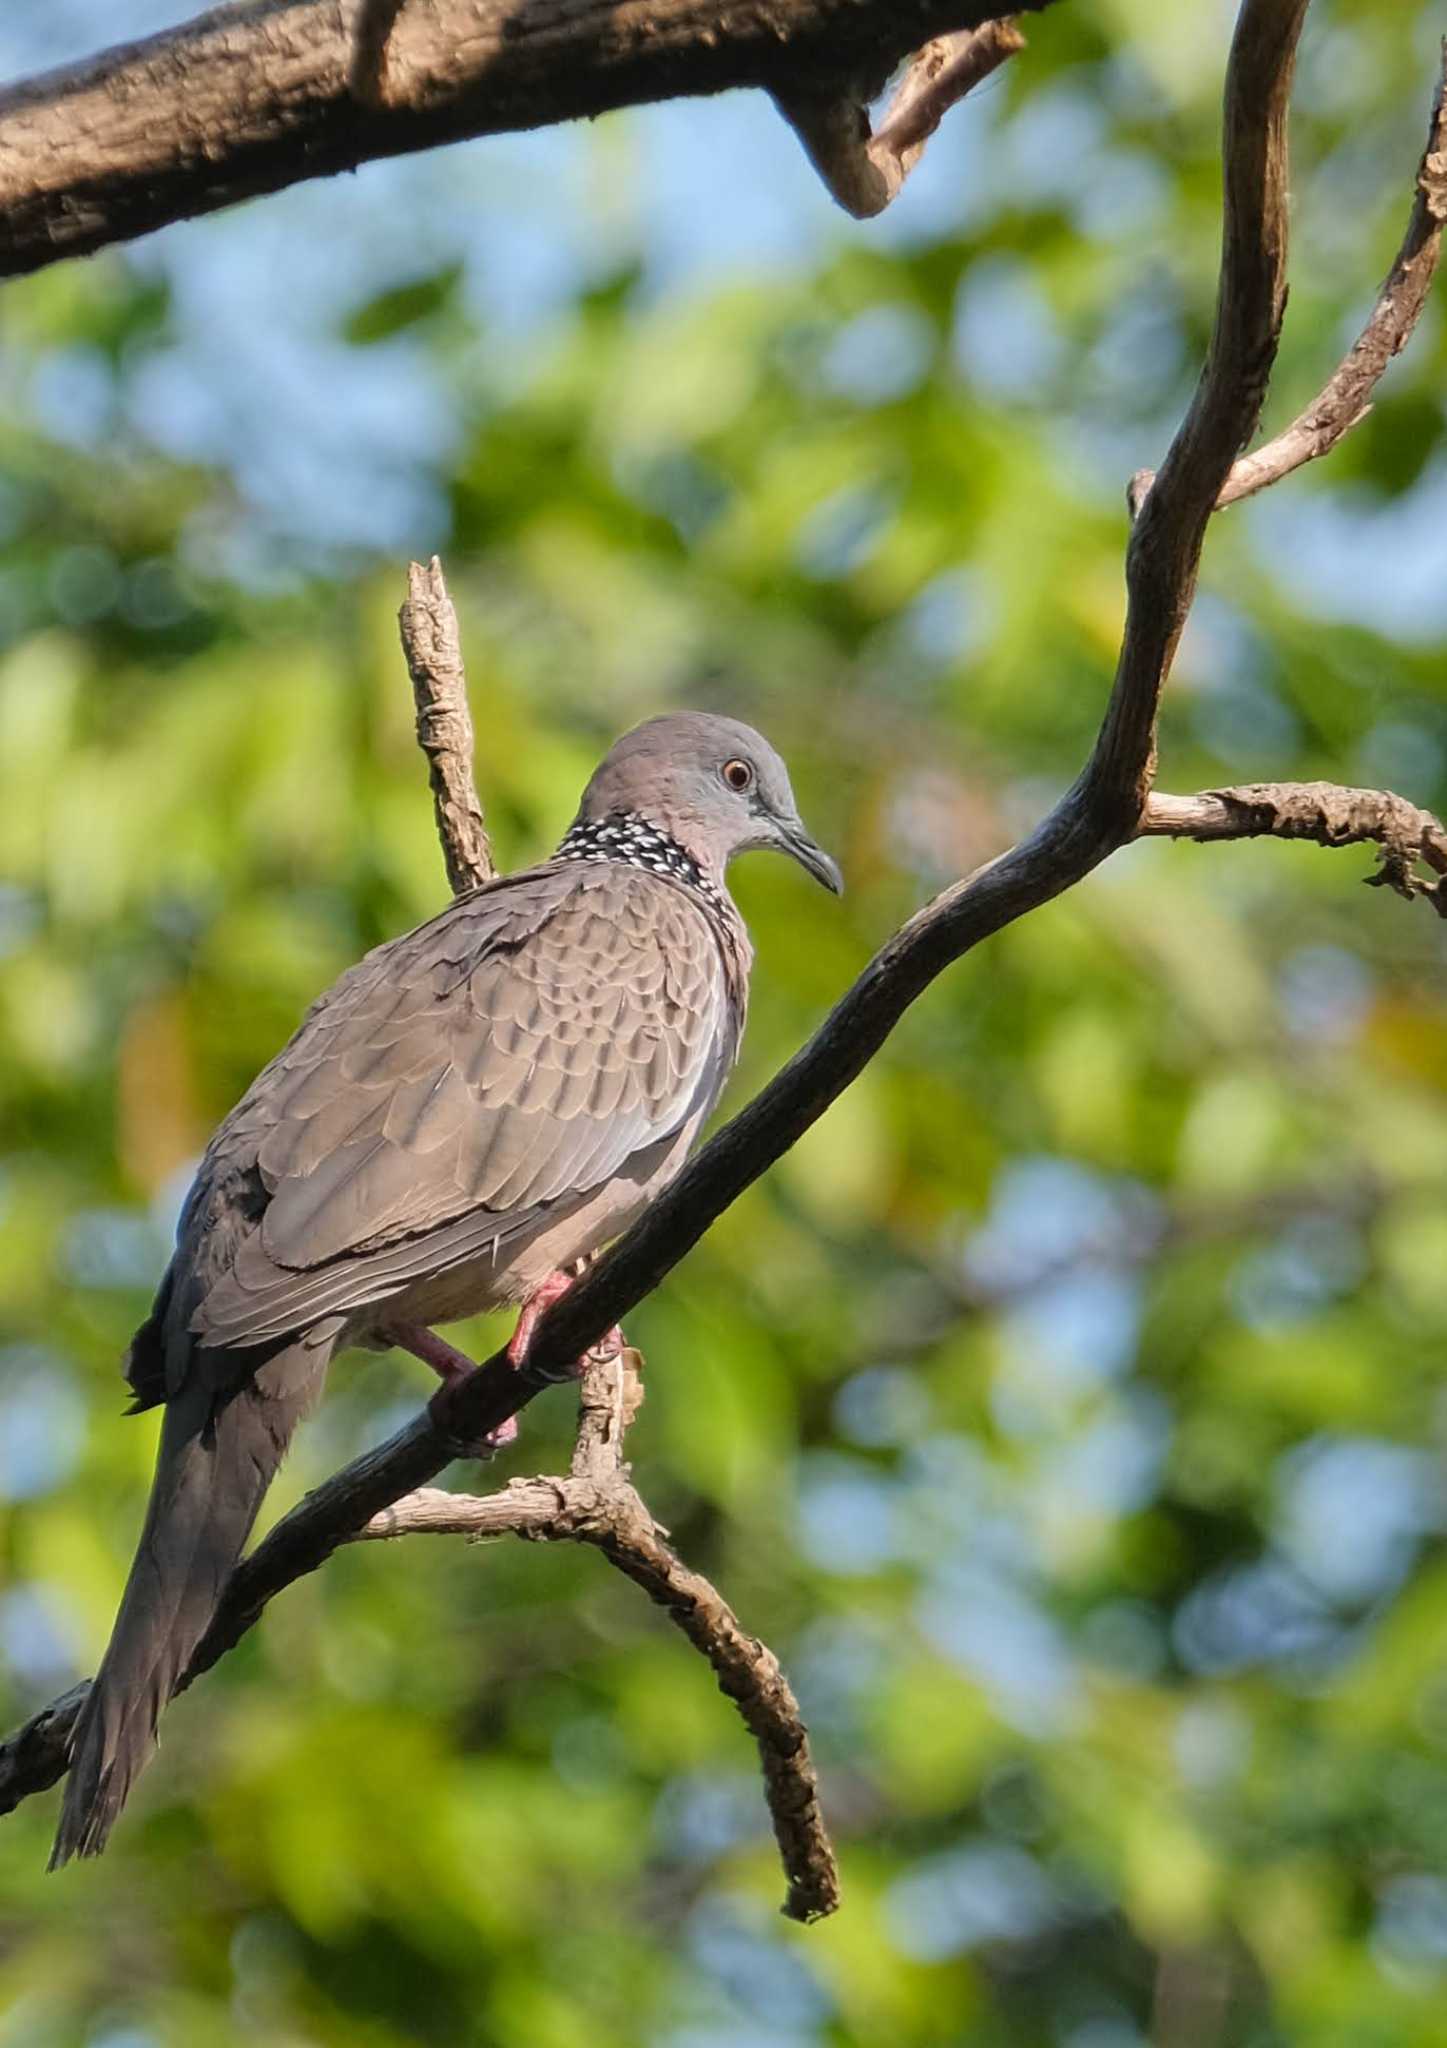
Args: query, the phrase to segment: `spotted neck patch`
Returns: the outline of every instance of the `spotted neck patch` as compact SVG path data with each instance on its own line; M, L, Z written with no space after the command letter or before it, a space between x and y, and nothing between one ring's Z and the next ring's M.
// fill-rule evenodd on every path
M554 854L556 860L582 862L612 861L667 877L691 889L721 913L726 908L723 893L686 848L637 812L617 812L604 819L581 821L571 828Z

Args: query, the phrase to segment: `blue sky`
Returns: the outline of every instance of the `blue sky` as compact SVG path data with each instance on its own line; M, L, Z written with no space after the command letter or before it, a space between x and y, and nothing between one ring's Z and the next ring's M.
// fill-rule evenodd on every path
M878 222L851 223L831 204L775 109L759 92L667 104L588 124L501 137L365 167L357 175L315 183L147 238L130 259L165 274L173 290L176 338L127 396L134 424L176 457L221 463L235 474L258 537L303 535L376 554L424 553L445 531L434 475L457 429L448 393L407 338L366 352L341 345L336 328L349 310L389 285L456 261L494 364L526 363L528 341L586 280L638 259L646 298L695 295L734 277L812 269L846 238L889 247L986 220L1002 200L1059 197L1030 187L1068 167L1070 203L1085 234L1149 243L1159 176L1148 153L1109 144L1099 101L1057 79L1006 120L1003 96L989 85L954 112L894 207ZM1405 495L1383 507L1337 487L1277 490L1244 511L1294 597L1326 620L1355 621L1413 642L1447 633L1447 465L1433 464ZM189 18L192 0L34 0L0 21L0 76L19 76ZM965 276L960 317L974 393L1007 409L1018 398L1018 367L1036 368L1058 339L1027 281L990 272ZM82 359L49 364L31 395L44 426L72 442L102 441L111 397ZM1083 402L1062 426L1098 484L1112 491L1140 461L1160 459L1114 435L1106 406ZM1323 180L1323 207L1302 191L1303 247L1314 265L1341 209ZM1328 36L1303 65L1303 92L1352 74Z

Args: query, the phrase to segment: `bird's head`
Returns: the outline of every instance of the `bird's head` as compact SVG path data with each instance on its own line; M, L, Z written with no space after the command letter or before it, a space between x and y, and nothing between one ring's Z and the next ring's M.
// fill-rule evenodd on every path
M575 827L601 826L614 819L639 818L664 833L697 861L705 874L719 881L731 856L748 850L773 849L789 855L820 883L838 895L844 886L838 866L809 833L801 820L784 763L769 742L747 724L725 717L693 712L665 715L645 722L616 742L586 786Z

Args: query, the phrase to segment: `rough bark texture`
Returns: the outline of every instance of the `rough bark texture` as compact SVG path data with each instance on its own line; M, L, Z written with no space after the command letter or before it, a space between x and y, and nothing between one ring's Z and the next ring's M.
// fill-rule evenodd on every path
M538 127L626 105L751 85L777 92L877 89L897 63L933 37L977 26L994 11L980 0L406 0L234 0L178 28L0 91L0 276L12 276L306 179L470 136Z
M1009 16L987 21L977 29L935 39L917 53L904 75L877 130L871 132L868 108L858 97L829 97L816 90L800 93L777 91L776 101L834 199L856 219L876 216L894 200L947 111L1025 46L1025 39Z
M1257 493L1307 463L1324 456L1371 411L1374 390L1394 357L1405 347L1419 319L1436 272L1447 215L1447 41L1443 41L1441 66L1430 113L1427 140L1416 178L1413 203L1402 242L1361 334L1313 401L1284 430L1234 463L1216 500L1218 509ZM1131 480L1127 496L1132 518L1137 517L1155 480L1155 472L1142 469Z
M455 609L447 592L440 561L434 556L427 568L415 562L409 566L408 597L399 611L400 634L413 687L418 742L427 759L436 821L449 883L456 895L485 884L495 875L495 863L473 774L474 736Z
M643 1399L638 1353L625 1349L620 1358L591 1364L581 1388L579 1427L569 1475L516 1480L496 1495L475 1497L422 1488L372 1519L359 1533L363 1539L389 1539L410 1533L461 1534L477 1539L511 1533L533 1541L577 1541L591 1545L644 1591L709 1661L725 1696L733 1702L758 1747L769 1810L788 1883L784 1915L805 1923L832 1913L839 1900L837 1868L822 1816L818 1785L798 1704L775 1653L743 1629L732 1609L709 1580L680 1560L631 1481L623 1453L625 1433Z
M1404 898L1425 897L1442 917L1447 917L1447 830L1433 815L1391 792L1317 783L1244 785L1182 797L1155 791L1149 799L1139 830L1141 836L1185 837L1200 841L1264 837L1306 840L1326 848L1373 842L1380 848L1380 866L1367 882L1392 888ZM1432 869L1433 879L1416 873L1419 865Z

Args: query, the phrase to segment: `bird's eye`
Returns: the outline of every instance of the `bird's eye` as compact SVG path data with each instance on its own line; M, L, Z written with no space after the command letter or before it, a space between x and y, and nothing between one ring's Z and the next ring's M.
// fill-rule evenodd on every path
M736 758L725 763L721 771L723 779L729 788L736 792L741 793L749 789L754 780L754 770L747 761Z

